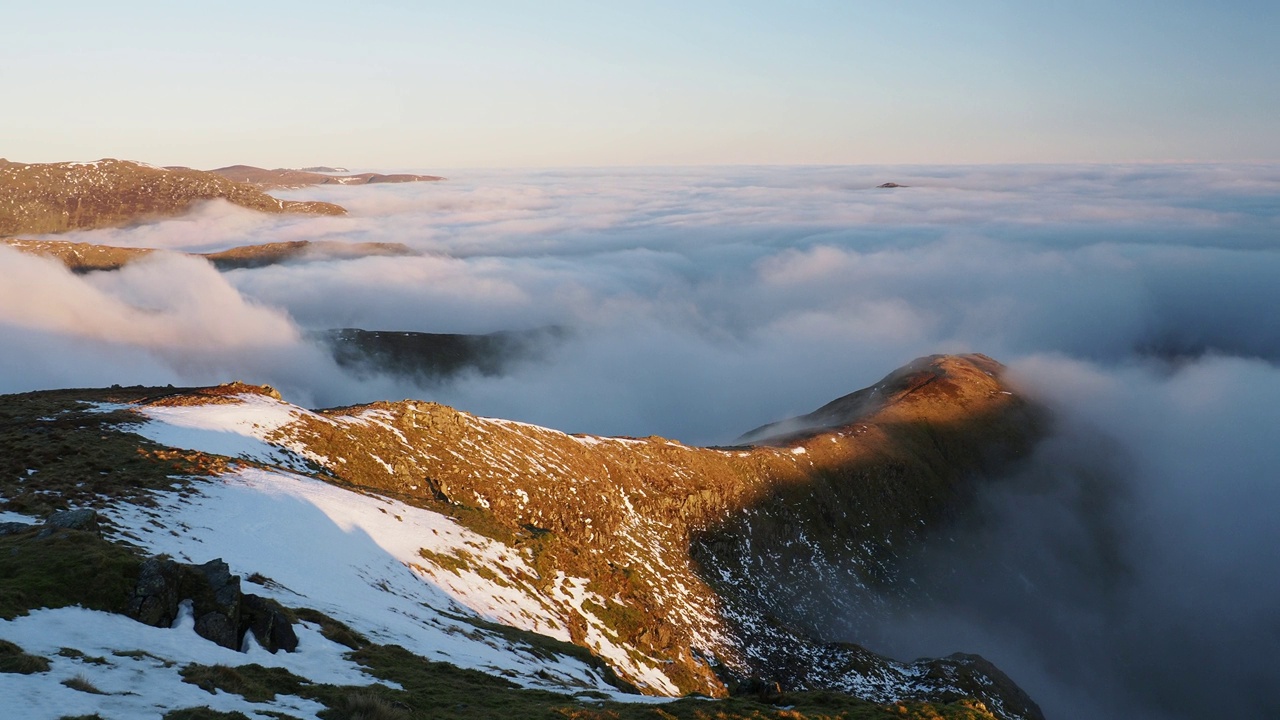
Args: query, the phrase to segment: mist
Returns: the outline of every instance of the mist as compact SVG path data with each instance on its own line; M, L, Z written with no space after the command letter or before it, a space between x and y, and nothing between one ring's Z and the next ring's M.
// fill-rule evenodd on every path
M1014 381L1057 411L1055 432L1020 471L986 485L973 512L900 562L898 584L883 591L883 601L844 632L875 649L902 657L935 656L961 650L983 654L1014 677L1052 717L1138 718L1273 717L1280 713L1274 652L1280 644L1280 577L1274 571L1274 549L1280 545L1280 529L1272 516L1278 500L1275 408L1280 399L1280 369L1261 361L1213 356L1172 367L1137 364L1106 370L1073 359L1039 356L1022 359L1013 366ZM904 586L926 590L903 595Z
M313 240L404 242L421 255L296 263L218 273L202 260L165 253L114 272L74 276L55 263L0 249L0 392L112 384L207 384L232 380L272 384L299 405L324 406L413 397L575 432L673 437L691 443L724 443L753 427L805 412L875 381L917 355L981 351L1009 365L1018 385L1055 411L1055 432L1018 476L995 480L970 525L956 528L902 570L939 591L902 606L850 638L896 657L981 652L1025 687L1051 717L1189 717L1277 715L1270 691L1280 680L1265 651L1280 646L1280 578L1271 559L1280 537L1267 513L1280 502L1280 430L1274 420L1280 389L1280 167L1272 165L996 167L806 167L444 172L446 183L307 188L278 195L340 203L352 212L341 218L266 216L214 202L183 218L131 228L85 232L64 239L203 252L268 241ZM341 327L447 333L566 328L561 338L499 376L467 374L436 384L344 371L308 332ZM909 187L876 189L889 180Z

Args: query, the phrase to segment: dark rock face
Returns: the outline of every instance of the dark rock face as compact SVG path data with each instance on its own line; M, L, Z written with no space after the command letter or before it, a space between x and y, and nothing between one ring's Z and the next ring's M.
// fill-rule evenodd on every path
M195 629L197 634L225 647L236 649L240 648L239 615L241 594L239 577L231 575L227 564L219 558L191 569L188 573L186 586L190 590L187 596L192 599L195 616Z
M252 631L259 644L273 653L281 649L291 652L297 648L298 640L286 611L276 601L241 592L240 577L231 574L226 563L219 558L200 565L188 565L166 559L152 558L143 563L138 581L125 613L143 623L158 627L171 626L178 615L180 602L190 599L197 634L224 647L239 650L245 631Z
M195 622L195 631L198 635L218 644L231 649L241 649L236 625L225 615L219 612L208 612L198 617Z
M261 645L273 652L277 649L281 649L291 653L297 648L298 640L291 623L282 606L270 599L251 594L244 594L241 599L241 625L252 632Z
M100 531L97 513L91 509L79 509L55 512L47 519L45 524L47 528L58 529L67 529L88 531L96 533Z
M18 533L31 529L34 526L30 524L17 522L6 522L4 523L0 523L0 536Z
M239 599L241 595L239 577L231 575L228 565L220 559L215 559L195 568L200 574L211 595L211 604L217 611L227 615L234 615L238 610Z
M157 627L171 626L176 618L179 601L178 594L178 565L175 561L151 558L142 563L138 581L127 607L126 614L145 624Z

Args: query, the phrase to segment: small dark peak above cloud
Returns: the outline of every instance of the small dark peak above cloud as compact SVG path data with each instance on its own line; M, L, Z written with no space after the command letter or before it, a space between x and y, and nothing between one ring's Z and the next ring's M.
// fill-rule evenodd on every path
M878 184L877 189L883 189L906 188L911 186L901 184L894 182L886 182L879 185Z
M422 387L429 387L468 372L489 376L503 375L517 364L541 359L551 347L567 338L570 332L564 328L555 326L519 331L502 331L485 334L458 334L370 330L347 328L316 332L311 337L328 348L338 365L359 376L384 375L406 379Z
M0 160L0 237L126 226L158 219L183 215L202 202L221 199L242 207L268 213L296 213L326 215L346 215L346 209L326 202L281 200L266 194L258 188L232 181L217 174L190 169L164 168L126 160L102 159L94 162L22 163Z
M310 168L301 170L281 168L267 169L244 165L234 165L215 169L210 172L240 183L245 183L265 189L295 188L314 185L358 185L392 183L429 182L446 180L442 177L429 175L364 173L349 175L335 174L347 172L340 168Z

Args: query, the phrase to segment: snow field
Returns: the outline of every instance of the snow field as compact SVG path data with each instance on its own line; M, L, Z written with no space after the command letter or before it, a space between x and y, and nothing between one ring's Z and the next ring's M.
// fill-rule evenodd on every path
M192 562L206 562L215 551L241 576L258 571L281 585L263 592L290 606L299 606L299 598L381 642L399 644L425 657L511 676L516 682L550 689L589 688L613 692L593 671L577 662L563 661L554 667L495 638L476 643L473 626L441 614L470 615L568 642L564 619L575 614L589 622L588 646L648 691L669 695L678 692L656 661L642 656L615 638L582 604L587 597L583 578L558 578L546 589L534 585L537 575L522 552L468 530L442 515L371 494L357 493L292 473L245 469L201 486L202 498L169 500L161 513L180 533L156 532L155 524L138 517L135 521L153 552L165 552ZM329 418L266 396L248 393L236 396L237 402L191 406L138 408L149 419L138 432L164 445L272 463L305 472L288 455L308 455L301 446L285 448L277 432L270 443L264 438L305 415L324 423L344 422L373 423L393 431L408 448L410 444L378 409L350 418ZM558 431L506 420L475 418L480 425L518 427L561 437ZM289 559L279 564L267 560L261 550L266 539ZM429 555L458 560L439 565ZM556 679L552 685L543 679L548 671ZM330 459L308 456L324 465Z
M566 657L551 663L455 617L477 614L464 600L503 606L507 614L488 619L533 618L545 629L559 623L530 596L514 594L495 601L492 584L476 576L479 583L440 588L409 566L427 564L417 551L425 546L446 555L461 547L482 557L485 543L494 544L441 515L377 496L360 494L297 475L248 468L198 485L198 495L162 494L155 510L120 503L110 514L113 521L132 532L151 553L166 553L185 562L203 563L220 556L242 578L257 573L271 580L265 587L244 582L245 590L271 597L290 607L311 607L332 616L379 643L398 644L424 657L502 675L522 685L566 692L581 689L615 692L588 666Z
M313 701L281 694L271 703L250 703L240 696L219 691L216 696L183 681L179 671L189 663L235 665L252 663L281 668L316 682L363 686L375 681L343 656L348 649L324 638L315 626L303 622L295 626L300 641L297 652L271 654L250 640L245 654L224 648L197 635L189 611L180 617L173 628L155 628L116 614L73 607L56 609L40 609L10 621L0 620L0 638L18 644L25 652L50 659L50 671L29 675L0 673L1 716L26 720L54 720L66 716L98 714L117 720L152 720L175 708L205 706L224 712L240 711L252 718L269 718L258 711L271 710L311 719L325 707ZM79 676L105 694L93 694L68 687L62 682ZM68 647L102 663L57 654Z

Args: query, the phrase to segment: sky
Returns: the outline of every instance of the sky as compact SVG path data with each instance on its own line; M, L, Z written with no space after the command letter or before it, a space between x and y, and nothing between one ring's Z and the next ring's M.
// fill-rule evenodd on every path
M1277 160L1280 146L1273 119L1280 115L1280 49L1268 32L1280 23L1280 6L1265 2L942 2L577 2L340 2L107 3L53 0L6 7L0 73L6 111L0 115L0 156L27 162L97 159L106 156L204 168L240 163L272 167L324 165L439 170L452 168L742 164L977 163Z

